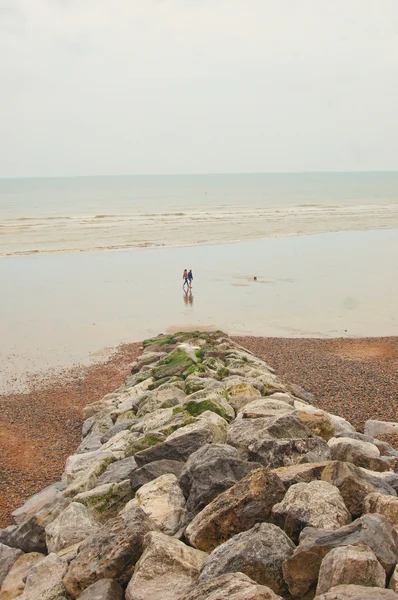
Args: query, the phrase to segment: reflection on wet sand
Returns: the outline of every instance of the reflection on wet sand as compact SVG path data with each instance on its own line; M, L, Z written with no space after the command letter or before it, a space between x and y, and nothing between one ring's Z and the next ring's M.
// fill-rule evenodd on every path
M192 288L187 288L189 289L184 290L183 299L184 297L184 303L187 305L192 305L193 303L193 299Z

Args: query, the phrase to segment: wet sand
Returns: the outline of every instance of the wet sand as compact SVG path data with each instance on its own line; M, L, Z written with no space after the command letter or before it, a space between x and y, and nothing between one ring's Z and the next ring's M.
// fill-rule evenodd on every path
M11 391L28 389L29 377L41 370L67 367L77 363L89 365L102 360L119 344L143 339L168 329L195 328L208 326L225 330L232 334L295 337L398 336L396 258L398 254L398 230L351 232L263 240L259 242L178 248L145 249L100 253L68 254L0 259L0 279L2 283L2 310L0 316L0 389ZM183 293L181 277L184 267L193 269L195 277L192 295Z

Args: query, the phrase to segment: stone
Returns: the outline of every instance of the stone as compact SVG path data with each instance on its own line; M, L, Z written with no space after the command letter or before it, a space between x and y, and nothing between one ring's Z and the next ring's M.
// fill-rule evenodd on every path
M395 496L397 495L394 489L380 478L368 474L363 470L353 464L339 461L332 461L323 471L322 476L322 480L330 483L338 488L348 509L354 518L362 514L362 507L363 501L368 494L373 492L377 492L388 495Z
M322 438L328 442L335 434L335 426L330 416L322 410L311 412L303 410L296 410L294 415L304 427L311 432L312 436L317 436Z
M128 448L131 436L129 430L122 430L117 433L105 443L101 447L102 452L108 451L112 452L115 456L119 453L124 454Z
M246 404L239 412L237 416L239 418L247 419L262 418L280 416L294 411L293 407L285 402L277 399L270 399L266 398L260 398Z
M82 542L77 556L70 564L63 581L67 591L74 599L78 596L89 586L99 580L105 578L115 579L122 587L130 580L136 563L142 554L145 535L153 529L153 524L142 509L133 507L130 511L126 511L107 523L97 532Z
M97 581L84 590L84 592L79 596L79 600L124 600L124 593L123 589L118 582L112 579L102 579Z
M218 495L239 481L252 471L262 466L259 464L242 460L234 447L223 444L207 444L190 456L180 476L179 483L187 500L187 509L191 517L195 515L214 499Z
M300 386L296 384L289 383L285 383L286 387L289 392L295 397L305 402L312 404L315 399L315 397L312 393L308 392L305 390Z
M23 593L19 600L58 600L58 598L66 598L66 594L62 579L67 569L67 562L59 558L56 554L52 553L34 564L28 573Z
M157 532L152 532L147 535L144 541L144 551L135 568L133 576L126 590L126 600L185 600L186 596L194 587L197 582L201 568L208 555L198 550L193 549L176 539Z
M134 471L138 468L136 463L134 457L127 457L127 458L111 463L104 472L98 479L96 483L98 486L111 483L118 483L127 479L130 479Z
M24 590L26 577L33 566L38 562L44 559L44 555L40 553L35 552L33 553L28 553L21 556L16 560L3 581L0 591L0 600L11 600L21 595Z
M281 480L287 489L288 488L295 483L309 483L315 480L320 480L323 471L330 461L321 461L323 462L311 463L306 463L277 468L272 470Z
M242 381L243 382L231 383L226 385L226 390L230 396L236 396L250 398L254 398L262 396L259 390L249 383Z
M293 597L297 596L302 597L315 591L321 564L325 556L334 548L343 546L364 544L370 547L383 567L389 578L398 559L398 536L388 520L379 515L368 514L341 528L332 532L309 527L304 529L300 537L300 543L294 552L285 562L283 566L284 578Z
M398 594L395 594L392 590L388 590L379 588L354 585L340 585L333 587L330 591L315 598L315 600L398 600Z
M223 383L212 378L202 377L198 377L193 375L189 375L185 381L185 390L187 394L192 394L198 391L204 390L208 390L223 389L224 385Z
M373 552L367 545L359 544L354 546L350 545L334 548L326 555L321 564L316 592L317 595L325 593L335 586L346 584L352 584L370 587L385 587L386 573Z
M68 485L84 475L84 473L102 464L104 460L109 460L114 461L116 458L112 452L108 451L102 452L101 449L93 452L89 452L82 454L77 454L69 456L66 462L65 471L66 478Z
M388 463L380 459L380 452L376 446L372 443L346 437L334 438L329 439L328 444L331 450L331 456L332 460L336 460L350 462L358 466L379 471L386 471L390 468Z
M228 396L223 389L220 394L217 390L206 391L204 396L201 395L205 392L199 392L201 397L195 397L196 393L187 397L181 407L191 415L196 417L206 411L214 412L229 422L235 418L235 412L234 410L227 401L224 396Z
M398 498L377 493L371 493L364 498L363 505L363 514L372 513L380 514L387 518L396 530L398 533Z
M110 414L109 410L104 410L103 413L98 413L89 418L84 421L82 428L82 437L84 438L89 435L91 436L95 435L100 437L106 433L109 429L113 427L113 421Z
M248 449L248 459L259 462L264 466L271 469L303 462L318 462L330 460L330 450L327 444L322 438L316 437L312 438L292 439L286 439L264 440L250 445Z
M53 553L73 545L86 539L91 534L98 530L98 525L90 514L88 510L84 505L77 502L72 502L56 519L45 528L46 538L46 544L49 552Z
M186 530L185 535L191 545L204 551L210 552L233 536L252 527L257 523L271 519L271 511L274 504L282 500L285 494L285 489L280 479L272 473L260 468L250 473L246 477L218 496L209 504L191 521Z
M119 511L123 508L132 497L132 492L129 479L124 481L117 483L104 484L86 492L82 492L74 497L74 502L83 504L98 523L103 523L116 516Z
M375 420L366 420L364 427L364 434L372 437L376 437L381 434L394 434L398 433L398 422L391 422Z
M186 596L185 600L283 600L278 596L268 587L260 585L242 573L234 572L219 576L206 583L197 586L191 593Z
M183 469L185 464L183 461L164 460L160 460L151 462L137 469L132 471L130 478L130 483L133 493L134 493L143 485L165 474L174 474L178 479Z
M190 455L206 443L224 443L226 439L227 423L223 418L210 411L206 411L197 418L195 422L179 429L170 435L164 442L135 453L135 459L139 467L151 462L161 460L173 460L186 462Z
M181 405L186 397L185 392L172 384L164 384L155 390L148 392L138 404L138 408L137 417L139 418L158 409L173 407Z
M158 365L152 370L152 376L155 381L161 379L174 376L179 377L183 376L184 374L189 375L188 369L196 364L189 355L183 350L178 350L176 349L158 363Z
M101 436L90 435L84 438L76 450L76 454L83 454L83 453L96 451L100 449L102 445Z
M129 429L138 421L132 418L122 418L122 414L121 416L117 418L116 423L104 433L101 437L101 443L104 444L108 442L113 436L121 431Z
M0 543L0 588L6 576L11 568L15 562L23 553L21 550L10 547Z
M16 524L20 525L24 523L39 512L44 507L53 504L62 497L62 492L65 490L66 486L63 482L58 482L49 486L48 486L41 491L29 498L23 505L12 512L12 516Z
M301 530L308 526L328 530L335 530L351 522L351 516L338 489L329 483L322 481L313 481L309 483L298 483L290 487L282 501L274 505L272 512L275 523L282 528L289 537L297 544Z
M257 523L253 528L238 534L216 548L205 561L199 579L200 584L205 583L225 573L242 572L256 582L269 587L272 591L283 596L287 596L287 587L282 575L282 563L293 553L295 546L280 528L270 523Z
M398 565L397 565L394 570L393 574L391 577L389 584L389 588L395 592L398 592Z
M130 504L125 510L129 510L130 506L137 505L147 514L156 525L160 531L168 535L181 535L187 521L186 503L185 498L174 474L165 474L139 488Z

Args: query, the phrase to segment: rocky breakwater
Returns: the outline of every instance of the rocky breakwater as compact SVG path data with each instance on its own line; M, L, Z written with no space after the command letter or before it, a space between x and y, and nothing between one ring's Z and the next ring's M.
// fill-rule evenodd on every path
M12 514L16 524L0 531L0 600L269 600L296 598L325 600L398 599L398 476L394 472L398 453L384 442L356 432L346 420L312 406L313 396L299 387L279 380L271 367L220 333L192 332L146 340L140 359L132 365L132 374L116 392L85 408L82 443L66 463L63 479L34 496Z

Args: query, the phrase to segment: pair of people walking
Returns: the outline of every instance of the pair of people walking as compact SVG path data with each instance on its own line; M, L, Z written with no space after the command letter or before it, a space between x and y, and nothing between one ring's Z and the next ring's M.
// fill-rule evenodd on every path
M192 270L187 271L187 269L185 269L183 273L183 279L184 281L183 285L183 289L187 284L188 288L192 288L193 275Z

